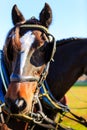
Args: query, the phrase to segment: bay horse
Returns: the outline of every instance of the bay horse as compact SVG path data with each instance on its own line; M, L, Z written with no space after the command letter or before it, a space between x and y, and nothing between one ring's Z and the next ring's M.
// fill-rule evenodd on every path
M39 20L33 17L26 21L24 17L16 5L13 6L12 13L12 19L14 26L9 32L7 36L5 44L3 48L4 56L4 58L8 72L8 74L10 77L10 83L8 87L8 89L5 96L5 100L6 108L9 114L18 117L18 119L16 122L13 118L9 119L10 123L6 124L12 129L15 130L19 129L24 130L29 129L29 124L24 121L23 128L21 125L21 121L19 121L19 120L28 115L30 120L34 117L34 123L39 124L40 124L42 120L40 118L46 119L44 120L50 122L53 124L54 117L56 114L58 110L54 109L55 110L50 109L49 105L47 106L40 102L39 97L43 98L44 93L40 93L40 91L45 91L42 87L45 80L49 87L50 85L50 92L51 90L53 96L56 100L60 101L61 99L70 88L81 75L87 73L86 61L87 49L87 39L79 39L71 38L67 40L57 41L57 44L55 44L55 39L52 35L48 33L48 28L52 21L52 11L49 5L46 3L39 16ZM44 111L46 114L45 116L44 113L34 113L38 111L39 110ZM41 129L41 128L40 126L37 125L34 130ZM44 130L44 129L52 128L52 126L48 125L48 128L46 124L46 128L42 128ZM16 128L14 124L12 125L12 121L17 123ZM48 89L45 94L50 93ZM45 118L47 114L50 118ZM66 129L61 127L57 129L61 129ZM29 122L31 125L32 126L32 122ZM18 123L20 125L17 127ZM21 117L18 115L22 115ZM62 106L65 107L66 109L66 106ZM27 117L26 120L28 120ZM32 129L34 129L33 126Z

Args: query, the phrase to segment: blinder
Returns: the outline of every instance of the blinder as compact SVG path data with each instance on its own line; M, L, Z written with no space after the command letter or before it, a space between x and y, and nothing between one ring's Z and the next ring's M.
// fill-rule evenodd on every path
M31 30L39 30L43 32L44 32L48 39L49 40L45 42L47 43L43 43L45 44L46 52L48 55L48 57L45 53L46 62L45 60L46 64L46 65L43 72L42 73L40 79L36 78L38 77L30 76L23 76L16 74L12 73L10 77L10 81L13 82L11 81L18 82L31 82L36 81L41 84L42 81L45 80L46 76L48 73L50 62L51 61L53 61L53 58L56 50L56 46L55 37L54 39L53 35L49 34L47 28L43 27L45 26L39 25L35 25L29 24L31 25L25 24L24 24L19 27L21 28L27 28ZM32 56L31 58L31 63L32 61Z

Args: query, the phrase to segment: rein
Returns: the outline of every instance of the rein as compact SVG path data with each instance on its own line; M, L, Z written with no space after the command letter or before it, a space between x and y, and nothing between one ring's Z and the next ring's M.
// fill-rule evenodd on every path
M64 105L56 100L52 94L46 81L46 79L40 88L40 92L39 96L43 101L44 102L48 105L50 105L48 106L55 110L56 109L61 109L65 112L67 112L69 109L67 105Z

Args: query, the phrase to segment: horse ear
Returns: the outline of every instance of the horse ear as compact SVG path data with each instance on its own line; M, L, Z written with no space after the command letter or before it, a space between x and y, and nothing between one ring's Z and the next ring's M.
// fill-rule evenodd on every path
M42 24L44 26L48 28L52 21L52 11L50 7L46 2L45 5L41 12L39 16L40 17L40 21Z
M20 11L17 7L17 5L14 5L12 9L12 21L14 25L15 25L20 22L24 21L25 19L21 12Z

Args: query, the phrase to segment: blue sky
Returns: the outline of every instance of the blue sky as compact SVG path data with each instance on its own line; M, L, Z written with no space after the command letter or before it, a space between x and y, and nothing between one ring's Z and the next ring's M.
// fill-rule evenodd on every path
M26 19L28 19L33 16L35 16L37 19L39 16L39 14L42 9L44 6L45 2L46 2L51 6L53 14L53 21L49 29L49 32L54 35L54 36L56 39L57 40L65 38L74 37L87 37L87 0L29 0L0 0L0 48L1 50L5 41L6 36L10 28L11 29L13 27L11 19L11 11L14 4L17 4L18 7L21 11Z

